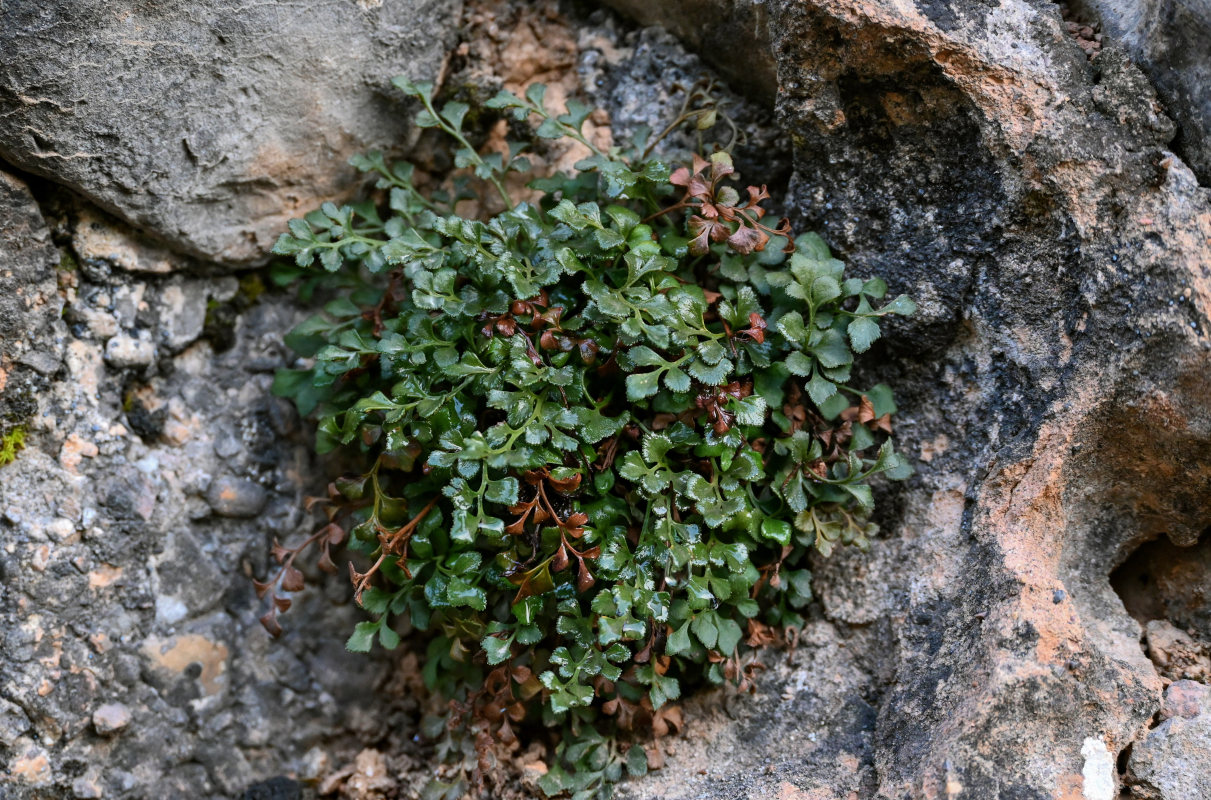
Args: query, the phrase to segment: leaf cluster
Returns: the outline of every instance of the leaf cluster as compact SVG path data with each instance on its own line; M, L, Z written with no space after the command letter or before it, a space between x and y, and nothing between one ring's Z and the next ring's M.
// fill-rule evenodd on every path
M510 744L519 725L557 726L568 733L541 787L550 795L596 796L615 779L647 769L648 751L619 744L618 733L669 730L671 704L702 681L747 685L746 655L780 628L798 624L812 594L806 554L847 542L863 547L874 533L872 479L903 479L911 470L889 439L895 404L887 386L853 386L853 361L877 340L884 316L914 311L907 296L887 300L883 280L850 278L819 237L763 224L765 187L735 191L730 157L723 151L676 170L649 155L655 144L644 131L624 147L601 151L582 131L590 109L572 100L563 114L548 110L540 84L519 97L503 92L486 105L534 125L535 138L571 138L591 150L574 175L535 179L541 203L514 202L504 187L506 174L529 171L524 142L492 155L477 153L463 131L469 108L455 101L436 108L431 85L396 81L421 107L417 123L449 134L466 181L446 193L418 191L411 167L371 154L352 163L374 177L386 203L329 204L291 223L274 250L295 262L281 274L311 290L324 282L331 300L286 337L303 366L278 373L274 389L317 419L317 450L355 456L366 469L332 484L325 529L311 537L325 548L345 541L371 565L352 574L360 604L370 615L349 637L349 650L398 646L397 619L428 637L423 679L461 707L477 735ZM453 210L476 184L499 194L507 208L488 219L465 219ZM293 551L280 550L283 572L258 591L300 588Z

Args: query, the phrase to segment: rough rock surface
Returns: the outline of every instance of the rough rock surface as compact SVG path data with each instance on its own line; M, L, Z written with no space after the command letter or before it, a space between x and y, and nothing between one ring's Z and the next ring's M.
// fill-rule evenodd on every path
M1143 740L1135 744L1130 755L1128 777L1133 795L1151 800L1184 800L1191 798L1211 797L1211 727L1211 693L1206 684L1179 680L1167 687L1161 712L1163 721L1147 733Z
M273 369L284 362L280 337L300 316L283 294L260 292L259 278L137 277L101 266L63 268L54 241L71 243L76 226L95 222L76 214L79 204L43 185L41 210L19 180L0 172L5 201L0 213L0 269L8 273L5 297L44 299L55 321L47 326L21 303L18 331L35 333L34 349L48 361L36 392L15 394L33 403L26 449L0 471L0 798L161 797L234 798L257 781L287 773L301 779L325 771L328 760L349 757L387 724L407 731L408 724L358 701L389 672L387 663L344 653L343 638L355 620L342 582L300 597L300 615L333 627L318 636L296 627L274 645L255 622L263 611L248 576L265 574L268 542L300 530L302 486L316 471L294 410L268 394ZM232 313L231 348L218 352L214 337L203 337L208 297L214 312ZM119 337L146 343L152 356L136 361L108 358ZM118 225L105 231L114 240L136 238ZM4 336L5 347L24 348L21 338ZM200 303L196 325L185 310Z
M842 551L813 564L818 602L792 650L768 650L755 695L710 692L685 702L686 734L664 740L667 767L621 787L632 800L1113 800L1122 789L1140 797L1197 797L1207 778L1189 758L1205 745L1206 696L1173 667L1207 652L1205 532L1211 522L1211 198L1172 143L1186 141L1188 116L1166 116L1147 77L1112 33L1091 62L1051 4L1005 0L994 6L932 0L770 0L763 4L706 1L626 6L648 23L687 14L708 31L749 22L734 10L760 4L767 27L737 32L738 41L768 41L769 85L751 95L775 97L793 168L790 185L795 224L820 231L859 274L878 273L919 300L921 313L890 330L870 360L899 393L899 441L916 457L916 477L880 495L883 531L868 554ZM426 750L410 743L418 713L413 665L343 655L340 642L355 616L340 580L304 595L282 646L252 635L259 609L245 575L264 575L266 538L297 530L301 489L315 473L296 420L266 394L269 372L285 358L277 341L298 310L159 250L92 210L42 188L38 197L55 243L80 257L78 271L61 275L65 315L37 340L52 343L31 448L0 472L3 596L0 651L0 750L15 797L300 797L300 784L347 797L413 796L431 767ZM571 26L502 15L463 54L491 51L506 84L576 73L610 114L595 126L644 124L676 95L651 91L654 83L692 78L700 66L659 31L629 32L599 12ZM25 198L11 205L28 224L38 265L57 264L36 208ZM708 61L758 58L724 39L696 39ZM130 710L130 722L102 738L94 714L115 702ZM105 359L117 336L155 349L151 358ZM767 136L746 157L784 163L779 137Z
M1207 0L1187 0L1180 2L1165 0L1080 0L1074 7L1100 24L1101 29L1122 44L1154 83L1168 113L1180 124L1181 132L1175 145L1204 183L1211 182L1211 87L1211 59L1208 54L1211 43L1211 3Z
M0 435L7 433L22 422L36 407L35 394L46 385L46 377L57 371L64 330L55 324L61 307L55 269L59 261L59 254L51 243L50 234L26 185L14 176L0 172Z
M1211 203L1190 168L1168 148L1176 132L1145 77L1111 36L1093 63L1068 34L1055 7L1008 1L992 7L947 3L824 2L769 3L769 40L778 64L778 110L795 150L794 193L799 222L818 229L859 273L878 273L919 300L922 311L885 339L879 352L896 365L879 373L900 391L900 440L918 452L917 475L906 489L885 498L887 535L868 555L819 560L815 576L822 611L865 669L848 689L875 709L858 727L798 721L767 724L759 703L754 710L770 737L719 734L733 746L712 772L769 758L769 766L723 783L675 757L658 791L635 785L634 797L1110 798L1118 793L1117 756L1142 733L1159 706L1161 680L1140 646L1141 630L1111 586L1109 574L1144 542L1167 536L1174 546L1191 547L1211 520L1211 429L1208 313L1211 309ZM859 789L806 766L804 747L769 748L806 724L821 748L865 741L857 757L869 776ZM640 19L660 23L663 7L648 3ZM1197 605L1196 587L1179 583L1174 590ZM719 4L697 3L704 18Z
M346 158L367 149L399 146L407 130L402 104L394 100L387 81L397 73L430 80L439 73L459 18L460 0L313 0L285 5L249 1L156 3L59 0L47 3L5 3L0 9L0 159L75 189L102 206L189 253L229 263L262 259L288 218L344 193L354 180Z

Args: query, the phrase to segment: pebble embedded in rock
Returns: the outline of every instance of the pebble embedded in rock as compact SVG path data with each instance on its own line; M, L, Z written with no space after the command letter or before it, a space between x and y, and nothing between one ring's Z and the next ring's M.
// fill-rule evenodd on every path
M105 361L111 365L119 368L148 366L155 360L155 347L151 342L138 339L125 334L121 334L110 339L107 343L105 349Z
M124 703L111 703L100 706L93 712L93 725L98 734L108 735L116 732L127 726L131 720L131 711Z
M250 517L259 513L266 503L267 496L263 487L249 480L224 475L212 482L207 492L206 498L212 510L218 515L228 517Z

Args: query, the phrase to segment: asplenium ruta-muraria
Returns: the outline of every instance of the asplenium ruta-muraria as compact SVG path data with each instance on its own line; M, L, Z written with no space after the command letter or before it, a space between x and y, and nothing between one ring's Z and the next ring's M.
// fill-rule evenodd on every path
M328 524L305 542L321 549L321 565L333 569L328 547L345 542L364 557L351 571L358 601L369 614L347 641L352 651L399 644L394 622L404 616L428 643L422 671L429 687L455 702L442 730L455 768L432 796L454 796L473 783L487 747L510 746L526 725L561 726L563 742L540 786L550 795L597 796L623 773L647 769L641 736L670 728L669 704L699 682L747 682L747 654L780 627L801 624L800 612L812 599L806 553L845 543L864 547L873 531L871 479L904 477L911 471L890 442L893 395L885 385L853 386L852 362L879 337L881 317L915 310L904 295L887 302L883 280L850 278L819 237L765 222L765 187L734 188L731 157L724 150L675 169L653 157L644 131L624 147L601 150L581 130L590 110L573 101L562 115L547 110L541 85L518 97L504 91L486 105L536 125L537 138L572 138L589 151L575 175L537 178L537 202L518 202L506 188L529 169L522 145L481 156L462 133L469 106L454 101L436 109L430 85L397 80L397 86L421 102L417 124L449 133L456 146L454 191L423 193L412 183L413 169L372 154L353 162L375 176L386 203L329 204L291 223L274 250L295 260L288 273L332 298L286 339L305 365L278 373L274 390L317 419L317 449L363 465L362 472L335 481L325 502ZM302 588L294 550L276 547L281 571L257 590L274 598L265 626L276 631L275 613L290 604L277 590ZM473 183L487 188L502 211L484 220L464 218L455 211Z

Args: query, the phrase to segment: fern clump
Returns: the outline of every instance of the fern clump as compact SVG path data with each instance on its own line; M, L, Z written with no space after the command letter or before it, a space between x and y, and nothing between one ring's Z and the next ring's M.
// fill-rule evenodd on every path
M294 258L290 276L325 285L333 298L287 338L307 366L279 373L274 389L317 418L317 450L342 452L365 468L332 484L325 525L303 544L321 548L321 565L333 569L329 547L346 542L368 565L351 571L358 601L369 614L347 641L352 651L399 645L395 622L404 616L427 640L423 679L455 704L442 725L455 766L432 796L461 796L493 748L512 746L522 727L559 726L563 742L541 785L546 793L588 797L649 762L636 737L677 725L669 703L700 682L745 684L748 652L800 617L812 597L806 553L848 543L864 546L872 533L872 477L904 478L910 470L891 444L892 391L852 385L852 362L879 337L882 317L914 311L904 295L885 303L884 281L847 278L820 238L766 222L765 186L736 191L729 153L720 151L673 170L656 158L644 132L625 147L600 150L581 131L590 110L573 102L563 115L547 110L541 85L519 97L502 92L487 106L536 123L537 138L571 138L590 151L574 176L535 179L538 202L515 202L507 189L509 173L529 170L521 145L483 156L464 137L465 104L433 105L431 85L396 82L422 104L417 124L446 131L457 146L455 164L499 197L505 210L486 219L464 219L455 210L471 182L455 181L453 192L420 192L408 164L389 165L376 153L354 161L385 190L386 204L328 205L290 224L274 251ZM257 588L275 604L263 621L271 630L303 578L292 562L302 548L276 548L281 572ZM682 120L714 122L717 108L685 111Z

